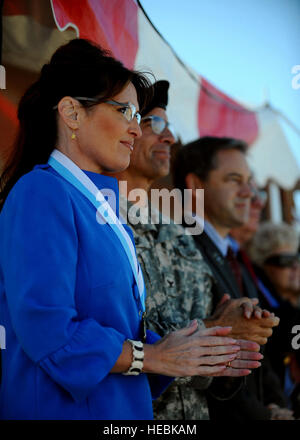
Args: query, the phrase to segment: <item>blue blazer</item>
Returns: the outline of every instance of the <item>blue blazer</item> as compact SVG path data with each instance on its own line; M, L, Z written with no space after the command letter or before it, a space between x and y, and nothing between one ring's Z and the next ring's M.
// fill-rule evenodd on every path
M96 209L79 191L60 176L48 165L40 165L21 178L10 192L0 216L0 324L6 329L6 349L2 351L2 381L0 389L0 419L152 419L152 396L147 375L131 376L109 373L122 351L124 339L140 340L140 305L132 271L124 250L109 225L96 222ZM118 185L116 179L91 172L85 172L100 189L106 188L116 193L116 211L118 216ZM156 398L171 379L152 375L153 394ZM149 333L151 344L159 338ZM125 225L132 239L131 230Z

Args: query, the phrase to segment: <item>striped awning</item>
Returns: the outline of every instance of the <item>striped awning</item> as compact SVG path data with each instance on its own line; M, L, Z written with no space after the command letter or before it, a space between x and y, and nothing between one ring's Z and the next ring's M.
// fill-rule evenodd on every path
M249 109L229 97L184 63L155 28L143 10L139 2L135 0L82 0L78 1L58 0L41 1L37 0L6 0L3 6L3 59L2 64L38 72L41 67L50 57L57 47L77 35L95 41L110 51L128 67L152 72L157 80L166 78L170 83L168 113L169 119L173 122L182 141L187 142L206 135L235 137L246 141L250 147L251 164L259 182L263 184L270 178L277 181L283 188L291 188L299 178L300 172L295 158L283 134L274 137L274 125L277 119L270 108L265 112ZM0 92L16 106L15 97L11 98L10 90ZM3 120L2 114L6 112L0 101L0 125ZM0 139L0 150L4 143Z

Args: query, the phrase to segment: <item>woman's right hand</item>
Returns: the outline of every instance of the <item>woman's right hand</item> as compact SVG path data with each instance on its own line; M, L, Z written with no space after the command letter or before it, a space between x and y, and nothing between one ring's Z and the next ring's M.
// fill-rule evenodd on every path
M207 376L222 375L222 372L226 370L226 365L236 359L237 353L241 350L237 340L225 336L230 333L232 327L214 327L207 329L198 329L198 324L195 319L189 326L171 333L152 345L144 345L144 350L145 354L143 371L149 373L162 374L168 376L178 377L191 376Z

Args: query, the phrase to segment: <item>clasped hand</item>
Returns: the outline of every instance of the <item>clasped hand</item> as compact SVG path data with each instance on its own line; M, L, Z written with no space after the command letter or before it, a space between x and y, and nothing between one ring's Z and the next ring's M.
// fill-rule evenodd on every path
M223 326L231 326L232 330L230 336L237 339L249 340L258 343L260 346L266 344L268 339L272 334L272 328L279 324L279 318L272 313L257 306L258 302L257 298L251 299L246 297L238 299L231 299L229 295L225 294L216 308L215 313L209 318L205 322L206 327Z
M150 351L147 350L147 359L145 359L148 366L147 370L154 373L177 377L194 376L243 376L251 373L250 369L259 367L262 356L258 351L259 347L256 343L239 340L226 336L232 331L232 327L217 327L202 329L198 329L198 324L195 319L188 327L172 332L153 345Z

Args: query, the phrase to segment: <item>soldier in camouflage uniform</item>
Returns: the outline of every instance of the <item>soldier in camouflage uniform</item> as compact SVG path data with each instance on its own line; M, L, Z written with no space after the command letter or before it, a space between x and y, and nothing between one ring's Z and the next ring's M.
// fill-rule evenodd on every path
M169 82L159 80L154 86L154 95L152 101L147 108L143 110L143 136L135 144L129 168L115 176L121 181L126 181L128 186L120 200L120 213L133 229L138 257L142 268L147 291L146 304L148 328L163 336L172 330L181 328L196 318L200 327L206 327L202 319L211 314L212 302L211 290L212 280L210 270L197 249L191 236L187 235L182 227L168 220L164 222L160 213L151 206L136 211L127 200L127 192L137 188L148 190L155 179L168 174L170 162L170 147L176 141L169 123L168 125L165 111L168 99ZM195 377L193 378L177 378L173 383L154 404L154 415L156 419L190 420L209 419L208 410L204 391L210 384L212 379L208 377ZM255 368L254 363L247 360L245 365L236 364L234 368L228 367L226 376L243 376L247 368ZM256 344L246 348L252 351L259 349ZM143 217L146 221L136 222Z

